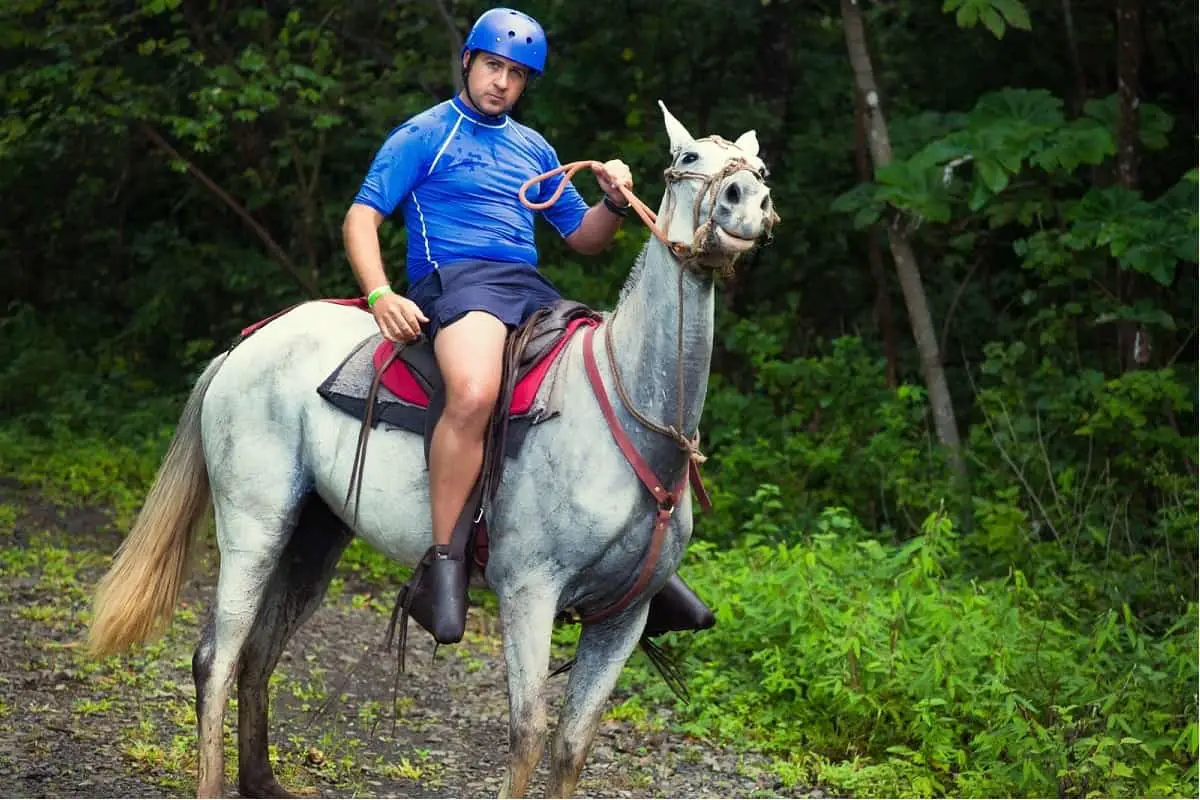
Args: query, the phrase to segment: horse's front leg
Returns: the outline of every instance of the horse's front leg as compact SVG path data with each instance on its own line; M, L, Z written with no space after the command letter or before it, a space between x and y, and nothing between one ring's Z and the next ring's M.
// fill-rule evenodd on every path
M645 603L635 610L629 610L615 617L584 626L576 652L576 661L571 670L550 758L550 778L547 797L567 798L573 795L607 702L625 664L637 645L644 628L649 605Z
M546 703L543 694L549 665L550 645L558 595L557 589L548 586L527 584L514 590L499 592L500 612L507 669L510 717L509 762L500 797L521 797L525 795L533 772L540 760L544 747L547 725Z

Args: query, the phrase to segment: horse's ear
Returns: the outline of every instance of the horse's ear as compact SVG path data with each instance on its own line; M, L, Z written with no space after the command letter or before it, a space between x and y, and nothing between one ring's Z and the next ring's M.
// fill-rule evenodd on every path
M759 145L755 130L749 130L742 134L734 143L734 144L752 157L757 156L759 151Z
M659 99L658 103L663 113L665 125L669 136L671 154L673 155L681 149L694 141L694 137L686 129L669 111L663 102Z

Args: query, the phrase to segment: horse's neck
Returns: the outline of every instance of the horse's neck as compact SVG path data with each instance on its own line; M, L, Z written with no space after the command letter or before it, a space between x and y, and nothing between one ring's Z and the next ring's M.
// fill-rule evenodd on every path
M681 407L683 414L683 433L690 436L696 432L703 408L710 369L713 338L714 293L712 281L702 281L685 270L680 291L680 266L661 242L652 236L622 293L611 320L614 358L622 381L635 408L647 418L659 424L677 426ZM682 301L682 342L679 333L679 312ZM680 364L682 364L683 388L681 396L679 385Z

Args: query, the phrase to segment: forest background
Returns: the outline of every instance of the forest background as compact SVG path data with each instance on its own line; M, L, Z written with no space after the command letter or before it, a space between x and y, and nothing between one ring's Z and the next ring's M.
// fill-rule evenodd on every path
M518 6L543 21L551 40L548 72L532 83L515 116L546 134L563 160L621 158L631 165L642 198L659 198L668 147L655 101L661 98L695 135L757 130L782 218L775 240L719 289L715 363L702 433L715 511L701 517L683 574L717 610L717 628L674 644L686 656L694 699L673 716L684 732L765 750L784 783L820 782L851 794L1197 796L1197 11L1194 3L1129 0L894 0L867 3L788 0L524 0ZM354 295L339 225L376 148L397 123L455 92L462 37L484 4L462 0L379 3L360 0L7 0L0 20L0 474L74 503L102 503L127 522L153 476L191 380L248 323L308 297ZM632 219L602 257L574 256L542 228L542 268L566 296L609 308L648 232ZM636 658L623 679L647 713L674 701ZM401 225L383 226L384 255L399 280L406 236ZM355 546L347 562L395 569ZM591 180L579 181L585 198L600 199Z

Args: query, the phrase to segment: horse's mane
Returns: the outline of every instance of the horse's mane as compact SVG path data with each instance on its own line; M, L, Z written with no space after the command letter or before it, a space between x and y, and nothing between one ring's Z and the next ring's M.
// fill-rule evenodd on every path
M620 291L617 302L619 304L624 301L627 296L637 284L644 270L645 262L651 242L649 238L639 253L629 274Z

